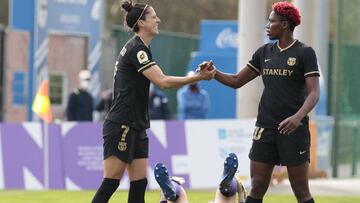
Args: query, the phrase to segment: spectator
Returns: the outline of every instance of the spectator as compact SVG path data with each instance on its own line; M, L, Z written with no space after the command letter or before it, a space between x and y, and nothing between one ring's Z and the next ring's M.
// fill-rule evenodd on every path
M178 119L182 120L187 119L203 119L207 118L210 105L209 97L207 92L205 90L201 89L198 83L197 82L189 85L185 86L178 90L177 94L178 110ZM190 71L187 75L194 75L195 73L194 71Z
M67 120L70 121L92 121L93 119L93 103L94 103L92 95L88 92L89 83L91 78L91 73L87 70L81 70L79 73L79 87L72 92L69 96L66 112Z
M168 106L168 99L164 93L159 89L157 88L151 83L149 91L149 115L150 119L155 119L153 120L160 119L169 119L170 117L170 112Z
M98 104L96 105L95 110L99 112L108 112L111 107L112 101L112 90L110 89L106 89L108 90L104 90L101 94L101 98Z
M102 121L105 119L106 113L110 110L112 102L112 90L110 89L108 89L101 92L101 97L99 101L96 105L95 107L96 113L94 119L94 120L98 121Z

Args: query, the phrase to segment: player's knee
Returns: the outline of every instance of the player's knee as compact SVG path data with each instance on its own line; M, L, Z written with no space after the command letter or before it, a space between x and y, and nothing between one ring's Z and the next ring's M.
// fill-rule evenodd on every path
M121 179L121 174L117 172L112 172L114 173L109 172L105 172L104 175L105 178L114 179Z
M306 185L291 185L291 186L296 197L299 202L303 202L303 201L308 199L311 198L311 195L309 190L307 186L306 188Z
M255 198L262 198L266 192L266 191L268 187L267 181L264 180L260 178L252 178L251 183L252 183L251 192L251 196Z

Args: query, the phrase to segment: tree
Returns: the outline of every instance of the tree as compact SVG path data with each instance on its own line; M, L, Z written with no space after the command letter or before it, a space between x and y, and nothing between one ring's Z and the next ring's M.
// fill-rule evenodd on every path
M8 23L8 16L9 4L9 0L1 0L0 3L0 24L2 24L7 25Z
M139 0L134 2L147 3L153 6L161 20L160 29L178 32L183 32L195 34L199 34L199 25L201 20L213 19L222 20L236 20L238 16L238 0L228 0L224 1L214 0ZM124 25L124 12L120 11L122 1L114 0L108 0L106 8L106 26L108 30L113 24L118 25Z

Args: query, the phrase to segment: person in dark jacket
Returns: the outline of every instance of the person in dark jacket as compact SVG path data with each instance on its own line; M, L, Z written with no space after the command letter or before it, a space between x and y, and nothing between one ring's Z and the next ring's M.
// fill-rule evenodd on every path
M164 93L153 85L153 84L150 85L149 96L149 115L150 119L155 120L157 120L162 119L160 120L170 119L170 112L168 106L168 99Z
M66 116L68 121L92 121L93 119L93 110L94 100L92 96L88 91L89 81L90 83L91 76L90 72L87 70L83 70L79 72L79 87L74 90L69 96L68 102L66 110Z
M98 104L96 105L95 110L99 112L103 112L107 113L110 110L112 102L112 89L107 89L109 90L104 90L101 94L101 98Z

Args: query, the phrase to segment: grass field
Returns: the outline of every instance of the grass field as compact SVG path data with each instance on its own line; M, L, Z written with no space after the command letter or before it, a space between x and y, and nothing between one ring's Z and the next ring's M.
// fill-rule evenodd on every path
M95 191L27 191L16 190L7 191L9 190L4 191L0 191L0 203L68 203L90 203L91 199L95 192ZM326 196L315 196L316 203L356 203L360 202L360 197L352 197ZM207 203L214 198L214 192L198 191L190 191L188 194L191 203ZM290 195L289 196L283 195L269 195L264 199L264 203L297 203L294 197ZM120 191L115 193L109 203L127 203L127 191ZM159 191L148 191L146 194L146 203L159 203Z

